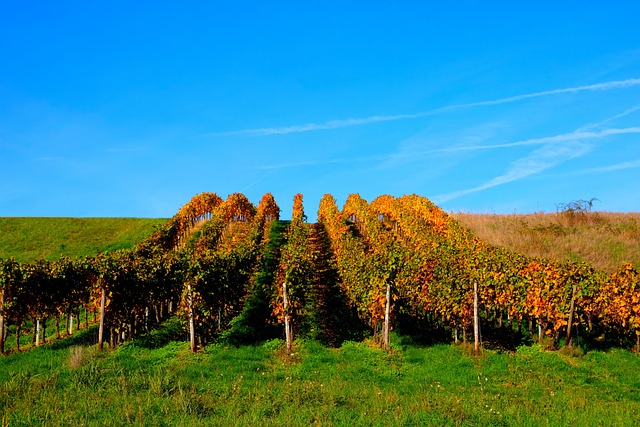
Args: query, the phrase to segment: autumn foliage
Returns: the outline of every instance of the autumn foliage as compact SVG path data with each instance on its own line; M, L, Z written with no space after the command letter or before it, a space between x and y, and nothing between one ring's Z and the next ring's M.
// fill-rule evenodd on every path
M384 194L369 203L357 194L349 195L341 211L332 195L326 194L320 202L317 225L308 224L301 193L293 199L291 223L287 223L282 244L268 255L277 257L269 282L260 284L261 304L270 306L263 322L281 324L291 320L296 335L307 321L331 310L325 289L335 290L377 337L384 321L393 323L396 318L428 319L441 327L465 333L473 324L474 284L477 284L481 324L499 328L516 323L541 337L548 336L556 346L564 337L569 345L579 329L582 335L614 334L624 341L631 337L640 345L640 272L628 263L610 276L588 264L529 257L484 242L426 198L415 195L396 197ZM88 313L100 310L102 294L106 299L104 311L107 338L114 345L148 328L173 312L189 323L199 345L224 331L240 315L248 298L255 302L254 283L261 270L272 222L279 221L280 209L270 193L264 195L256 208L243 194L235 193L224 200L214 193L200 193L178 211L175 216L134 249L117 251L79 260L63 259L53 262L18 263L12 259L0 261L0 352L4 349L9 324L15 326L17 342L23 324L78 316L80 306ZM316 270L335 268L335 276ZM329 323L317 320L308 330Z

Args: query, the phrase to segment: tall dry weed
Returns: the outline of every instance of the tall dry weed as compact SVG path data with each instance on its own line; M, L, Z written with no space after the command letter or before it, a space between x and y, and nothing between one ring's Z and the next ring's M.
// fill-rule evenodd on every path
M69 364L73 369L83 366L89 357L89 353L85 347L79 346L72 346L69 350Z

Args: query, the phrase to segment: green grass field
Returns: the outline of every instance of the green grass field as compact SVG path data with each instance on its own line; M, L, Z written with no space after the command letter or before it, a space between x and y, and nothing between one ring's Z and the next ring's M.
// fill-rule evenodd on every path
M6 259L12 257L19 261L33 261L38 259L55 260L63 256L74 258L85 256L91 256L104 251L129 248L142 241L153 232L154 228L164 223L166 219L118 218L71 218L61 217L57 218L25 217L0 217L0 259Z
M544 352L539 346L524 347L513 353L486 352L475 357L462 346L449 345L419 346L406 337L393 336L393 349L389 354L363 343L345 342L340 349L327 348L314 341L297 342L292 354L285 353L282 341L270 341L262 345L235 348L221 344L211 345L195 355L189 352L188 343L174 340L180 334L181 326L171 319L162 328L113 350L98 353L93 342L95 328L68 339L24 353L0 358L0 418L4 425L18 426L99 425L329 425L344 426L401 425L405 426L448 425L488 426L591 425L633 426L640 412L640 357L627 351L591 352L576 357L558 352Z

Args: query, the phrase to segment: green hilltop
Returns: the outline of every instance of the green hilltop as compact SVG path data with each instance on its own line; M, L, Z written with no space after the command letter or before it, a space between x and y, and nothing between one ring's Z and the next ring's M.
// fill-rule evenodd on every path
M18 261L28 262L40 259L51 260L56 260L64 256L75 258L95 255L100 252L129 248L142 241L147 237L159 226L166 222L166 219L128 218L81 218L59 217L0 217L0 259L5 259L13 257Z

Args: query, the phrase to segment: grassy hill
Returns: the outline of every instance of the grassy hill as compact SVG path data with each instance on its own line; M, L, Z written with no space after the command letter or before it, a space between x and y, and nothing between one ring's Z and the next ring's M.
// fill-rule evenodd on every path
M627 350L616 348L595 351L587 347L565 347L557 351L548 351L544 340L539 344L515 346L509 351L486 348L477 356L465 345L450 345L451 337L428 336L430 344L405 334L400 324L392 333L391 352L381 351L369 338L359 342L346 341L338 348L328 348L313 340L296 340L293 350L286 351L282 340L270 340L258 345L237 347L221 339L193 354L185 340L185 319L171 318L154 330L104 352L96 351L96 326L86 328L65 339L56 340L27 352L16 352L0 358L0 417L3 425L417 425L598 425L633 426L640 411L639 356ZM627 259L639 265L638 251L640 214L597 214L579 216L559 215L453 215L483 239L529 255L588 261L608 271ZM22 260L87 255L103 250L130 247L152 232L163 220L43 218L0 218L0 257L14 256Z
M452 213L453 217L470 229L483 240L529 256L588 262L596 268L611 272L617 269L623 262L632 262L636 267L640 266L640 213L619 213L591 212L571 215L564 213L545 214L541 213L504 215L488 214ZM77 257L96 254L97 252L131 247L152 233L155 227L164 223L166 219L120 218L80 218L0 217L0 258L14 257L20 261L30 261L42 258L54 261L62 256Z
M586 261L596 268L610 272L615 271L625 262L632 262L636 267L640 266L640 213L616 213L596 212L574 213L563 212L545 214L541 213L508 215L457 213L451 215L463 225L470 229L480 238L492 244L505 247L513 251L534 257L541 257L561 260Z
M94 255L101 251L129 248L142 241L154 231L154 227L159 226L164 223L166 219L118 218L77 218L55 217L0 217L0 259L12 257L19 261L31 261L39 259L56 260L63 256L68 256L73 258Z

